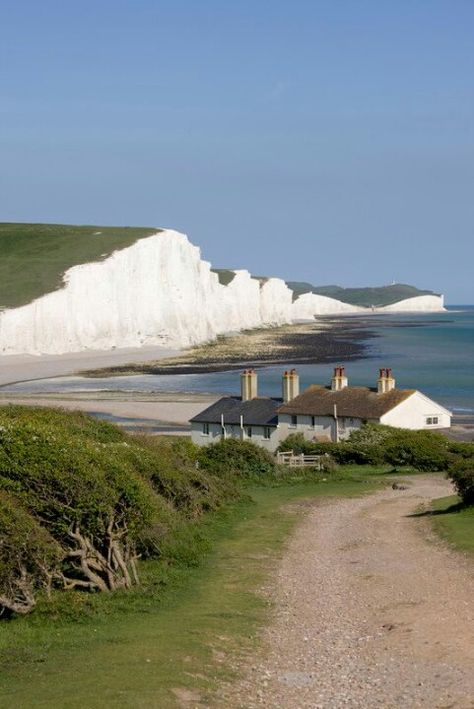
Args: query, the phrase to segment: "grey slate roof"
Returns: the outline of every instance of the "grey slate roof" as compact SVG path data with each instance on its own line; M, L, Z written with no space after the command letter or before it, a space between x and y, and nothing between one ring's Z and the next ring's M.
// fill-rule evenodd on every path
M378 394L376 390L364 387L347 387L338 391L333 391L329 388L317 385L312 385L296 398L280 407L279 413L294 414L332 416L334 412L334 405L337 404L337 412L339 416L367 419L377 419L394 408L412 395L416 391L411 389L394 389L383 394Z
M190 422L221 423L221 415L224 414L224 423L227 425L240 424L240 417L243 416L243 421L244 425L276 426L278 421L277 412L282 403L282 399L260 397L246 401L242 401L240 397L224 397L209 407L192 418Z

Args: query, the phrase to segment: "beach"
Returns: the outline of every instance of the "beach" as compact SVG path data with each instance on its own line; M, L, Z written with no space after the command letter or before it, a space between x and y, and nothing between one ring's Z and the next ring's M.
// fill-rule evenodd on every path
M337 361L363 357L365 348L362 342L370 336L365 321L344 318L265 329L257 329L227 336L181 352L164 348L119 349L108 351L88 351L63 355L46 356L5 356L0 358L0 387L21 382L33 384L39 380L59 378L77 374L93 376L110 377L121 375L199 373L231 370L249 366L266 366L270 364ZM144 431L154 433L187 433L189 419L220 397L215 393L153 391L144 393L134 391L46 392L41 394L25 391L21 393L4 392L0 389L0 404L9 404L56 407L87 412L118 424L130 431Z
M71 375L83 369L118 366L131 362L140 362L152 360L157 360L177 354L176 350L159 347L142 347L140 348L120 348L109 350L87 350L79 352L56 355L0 355L0 387L10 383Z
M155 347L84 352L55 356L0 356L0 403L48 406L82 410L118 424L131 431L145 431L153 433L189 433L189 419L224 394L239 394L238 370L251 366L259 370L259 391L261 396L280 396L282 369L298 365L303 387L315 383L328 384L333 364L346 363L351 383L364 386L375 384L379 366L394 365L398 387L417 387L456 412L450 435L461 440L474 440L474 414L472 410L471 362L469 338L472 331L472 311L460 313L447 313L443 316L350 316L321 318L317 321L266 329L258 329L221 336L217 340L181 351ZM439 390L441 381L446 390Z
M81 373L86 376L97 377L139 374L197 374L232 370L250 366L259 367L281 364L306 364L347 361L364 357L366 348L364 343L373 336L366 318L345 316L337 318L321 318L316 322L292 324L271 328L247 330L218 337L216 340L193 347L171 356L162 356L153 361L136 360L132 363L108 366L102 365L95 369L85 367Z

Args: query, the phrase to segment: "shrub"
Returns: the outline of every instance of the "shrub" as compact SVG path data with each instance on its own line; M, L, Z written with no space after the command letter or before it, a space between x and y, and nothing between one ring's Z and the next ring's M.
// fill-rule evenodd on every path
M203 469L213 474L224 478L230 475L242 478L255 478L275 474L276 466L273 456L265 450L248 441L242 441L235 439L226 439L205 447L201 448L198 455L198 460Z
M468 506L474 505L474 458L457 458L450 466L448 470L448 477L452 480L463 503Z
M367 424L350 435L349 439L338 443L318 443L305 440L302 434L295 434L288 437L280 446L281 451L292 449L297 453L314 454L329 453L338 464L377 465L385 463L396 466L410 466L418 470L427 471L445 470L456 455L467 457L474 454L474 447L466 448L472 444L455 444L442 435L431 431L416 431L373 424Z
M130 587L138 583L137 555L158 556L168 555L171 562L180 556L169 551L190 537L185 528L206 511L216 509L227 500L240 494L230 478L207 471L198 461L198 448L186 439L131 437L112 425L97 421L84 415L57 410L9 406L0 410L0 572L0 606L15 613L33 607L36 592L54 581L56 587L107 591Z
M8 615L15 613L24 615L31 611L36 603L36 594L39 589L44 588L49 592L63 554L60 547L51 536L12 496L0 491L0 615Z
M147 436L138 439L139 446L131 446L127 453L131 458L136 469L151 482L153 489L171 503L180 512L189 518L195 519L205 512L217 509L228 500L237 497L239 493L235 484L230 478L219 477L204 468L199 461L200 449L187 438Z

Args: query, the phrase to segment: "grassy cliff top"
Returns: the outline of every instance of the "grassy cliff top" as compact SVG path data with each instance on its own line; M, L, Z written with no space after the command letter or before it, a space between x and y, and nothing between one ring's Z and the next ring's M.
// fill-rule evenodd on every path
M393 304L405 299L425 295L438 295L430 290L421 290L413 286L405 284L395 284L387 286L373 287L349 288L344 288L336 285L320 286L315 286L309 283L288 281L287 286L294 291L294 300L301 294L310 292L339 300L343 302L355 305L368 307L373 306L384 306Z
M128 247L141 238L149 236L161 230L154 228L80 226L53 224L0 223L0 307L16 307L27 304L38 297L62 287L64 272L75 265L102 260L114 251Z

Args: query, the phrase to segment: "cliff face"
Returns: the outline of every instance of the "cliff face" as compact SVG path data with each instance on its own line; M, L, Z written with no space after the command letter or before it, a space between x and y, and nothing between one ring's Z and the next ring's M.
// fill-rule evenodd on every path
M23 307L6 310L0 314L0 353L58 354L86 349L109 349L115 347L138 347L144 345L166 345L170 347L182 347L215 338L220 333L261 326L277 325L290 321L292 293L281 279L270 279L262 285L246 271L238 271L229 286L220 285L217 275L211 271L210 264L201 259L199 249L191 244L185 235L170 230L142 239L131 246L116 252L104 261L76 266L66 271L64 287L39 298Z
M444 296L430 295L423 295L405 299L396 303L377 309L377 312L397 312L401 313L406 312L441 312L445 310L444 305Z
M361 312L366 312L366 309L361 307L342 302L325 296L312 293L306 293L299 296L293 304L292 311L293 319L310 319L318 315L343 314L353 314Z
M117 251L104 261L76 266L66 271L64 288L47 294L24 306L5 310L0 315L0 354L59 354L87 349L104 349L158 345L179 348L215 338L219 334L249 328L279 325L298 319L312 319L314 315L359 312L365 310L327 297L310 294L302 295L292 304L293 294L283 280L275 278L259 281L244 270L238 270L229 285L222 285L208 262L201 260L199 249L191 244L185 235L169 229L137 241L130 247ZM417 310L433 309L437 304L424 298Z

